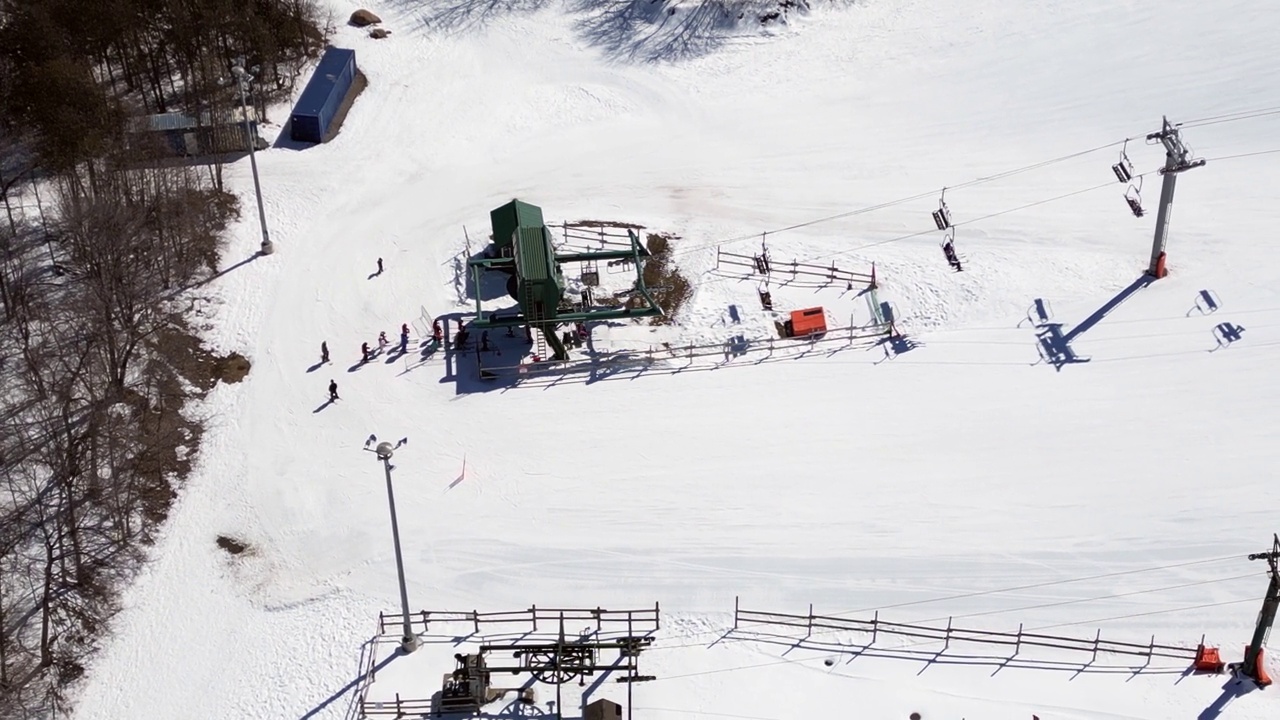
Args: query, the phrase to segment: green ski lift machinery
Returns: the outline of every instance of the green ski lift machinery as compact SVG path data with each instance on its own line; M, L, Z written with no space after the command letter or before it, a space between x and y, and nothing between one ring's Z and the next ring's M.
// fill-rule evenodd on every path
M480 287L483 272L494 270L508 274L507 291L518 303L517 313L507 310L486 312L483 308L480 293L476 292L476 319L470 324L477 329L528 325L532 332L540 330L555 360L567 360L567 352L556 330L560 324L616 319L628 319L662 315L663 311L652 298L643 280L643 261L651 255L634 230L628 229L630 248L556 255L550 230L545 226L541 208L516 199L490 212L494 246L482 256L468 261L476 289ZM594 272L597 261L634 263L636 275L635 289L640 301L635 307L589 307L584 304L576 306L565 298L565 281L562 266L567 263L583 263Z

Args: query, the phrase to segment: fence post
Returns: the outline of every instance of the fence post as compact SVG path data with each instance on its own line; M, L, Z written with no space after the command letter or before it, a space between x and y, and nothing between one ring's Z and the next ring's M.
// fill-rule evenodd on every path
M655 614L655 631L660 630L660 605L659 601L655 601L655 606L654 610Z
M536 607L536 604L532 604L530 610L533 630L535 633L538 629L538 619Z
M1015 656L1020 653L1020 648L1023 630L1023 624L1020 622L1015 645L1015 650L1014 654Z
M429 631L430 628L429 623L429 612L422 609L421 614L424 627L424 632Z
M480 620L478 610L473 609L473 618L476 635L480 634Z
M952 617L949 616L946 630L944 640L944 646L943 650L946 651L949 647L950 638L952 630Z
M601 609L598 605L596 609L597 629L597 633L602 632L602 613ZM631 611L628 611L628 618L629 630L630 628L630 623Z
M1149 662L1153 658L1155 641L1155 637L1153 633L1150 643L1147 657Z
M871 645L874 645L877 639L878 631L878 610L876 610L873 617L872 626L872 636Z
M807 630L806 639L811 637L812 633L813 625L814 614L813 609L813 603L809 603L809 611L807 621L808 625Z
M1091 664L1097 661L1096 660L1100 638L1100 627L1096 632L1092 656L1090 663Z
M739 629L739 596L735 595L734 613L733 624L733 629L735 630Z

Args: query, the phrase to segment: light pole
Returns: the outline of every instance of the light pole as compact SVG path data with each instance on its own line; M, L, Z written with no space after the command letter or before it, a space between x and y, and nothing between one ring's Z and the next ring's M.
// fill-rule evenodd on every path
M407 593L394 499L390 462L396 446L386 441L378 443L374 451L384 466L393 539L403 618L401 649L406 654L411 653L418 648L418 639L412 631Z
M260 248L261 254L266 255L272 254L274 249L268 233L256 162L255 145L253 134L250 129L246 93L246 85L254 79L243 67L236 65L231 68L232 73L236 80L242 104L242 111L248 145L262 238Z

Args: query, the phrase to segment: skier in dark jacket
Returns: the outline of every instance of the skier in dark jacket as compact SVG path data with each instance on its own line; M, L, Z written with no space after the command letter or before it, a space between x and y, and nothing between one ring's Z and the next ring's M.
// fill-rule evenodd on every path
M335 382L332 378L328 386L329 392L329 397L330 401L334 401L340 399L338 395L336 380Z

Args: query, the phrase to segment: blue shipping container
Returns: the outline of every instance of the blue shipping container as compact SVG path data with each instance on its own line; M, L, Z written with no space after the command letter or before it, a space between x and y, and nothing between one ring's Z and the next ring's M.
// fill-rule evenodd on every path
M291 117L291 137L294 141L318 143L323 142L330 129L330 125L353 83L356 71L355 50L331 47L327 49L313 75L294 108Z

